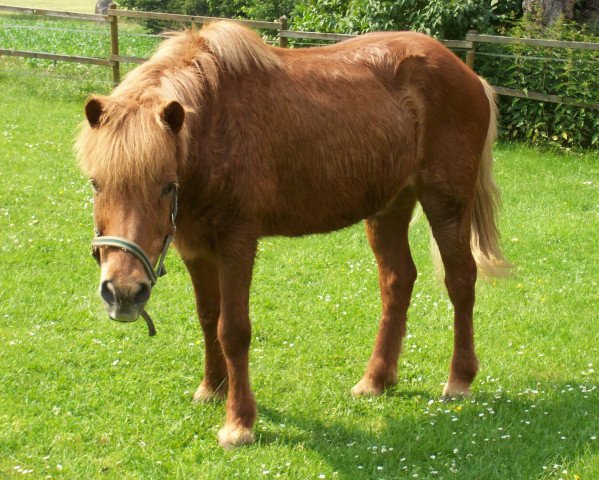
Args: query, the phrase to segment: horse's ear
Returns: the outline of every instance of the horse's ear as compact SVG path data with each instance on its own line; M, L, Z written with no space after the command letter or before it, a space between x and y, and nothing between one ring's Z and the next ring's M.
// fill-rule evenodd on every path
M98 126L100 121L100 118L103 112L103 103L99 97L91 97L88 101L85 106L85 111L87 119L91 127L94 128Z
M171 101L163 107L160 116L163 123L170 129L173 134L178 134L182 127L184 122L185 116L185 112L183 106L179 102L175 101Z

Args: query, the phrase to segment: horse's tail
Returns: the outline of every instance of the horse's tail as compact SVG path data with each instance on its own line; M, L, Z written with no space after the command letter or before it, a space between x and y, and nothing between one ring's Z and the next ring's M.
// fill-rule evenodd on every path
M497 225L497 214L501 198L499 189L494 181L493 172L493 162L492 147L497 135L497 112L496 95L493 89L484 79L479 77L482 84L490 106L490 115L488 131L483 151L477 180L472 220L471 239L471 248L480 274L484 277L508 276L512 267L502 254L499 244L499 231Z
M471 230L471 249L478 268L479 275L484 278L508 276L513 266L504 258L499 245L499 231L497 225L497 215L501 198L500 191L494 180L492 147L497 135L497 112L496 95L493 89L483 78L479 77L488 100L490 108L490 116L488 129L480 164L476 185ZM438 248L431 234L431 251L436 268L437 277L441 279L442 263Z

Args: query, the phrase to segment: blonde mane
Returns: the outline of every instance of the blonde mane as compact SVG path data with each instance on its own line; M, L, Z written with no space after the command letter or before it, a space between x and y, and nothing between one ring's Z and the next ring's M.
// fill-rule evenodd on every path
M83 123L75 147L81 169L90 178L100 177L102 182L120 189L134 182L136 190L141 194L173 167L173 162L184 162L187 152L187 141L191 127L198 118L206 99L217 91L221 75L243 76L255 69L262 70L277 69L281 64L274 48L265 44L257 34L235 22L223 21L204 26L200 31L188 30L174 34L162 43L150 60L129 73L110 95L93 97L103 106L98 128L91 127L87 121ZM186 110L186 122L176 141L160 118L160 110L171 101L178 101Z

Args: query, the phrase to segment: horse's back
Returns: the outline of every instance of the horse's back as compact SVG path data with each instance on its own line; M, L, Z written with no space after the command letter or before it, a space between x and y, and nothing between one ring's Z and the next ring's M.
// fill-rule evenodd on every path
M244 141L234 142L230 155L242 164L252 165L234 169L246 176L237 180L245 185L237 190L246 193L245 203L252 205L253 215L261 216L265 234L297 235L340 228L376 213L383 208L404 188L415 182L423 136L434 142L440 129L451 124L451 115L459 124L469 120L470 114L456 111L471 102L466 100L477 79L461 61L439 43L423 35L409 32L370 33L333 46L312 49L276 50L282 61L282 68L275 71L262 72L241 82L233 78L225 90L230 97L226 102L224 116L238 119L236 137Z

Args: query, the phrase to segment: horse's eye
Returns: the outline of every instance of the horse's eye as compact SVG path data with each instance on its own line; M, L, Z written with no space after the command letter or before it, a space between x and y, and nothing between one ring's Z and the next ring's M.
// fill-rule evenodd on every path
M174 183L170 183L164 187L162 191L162 196L169 196L173 194L176 188L176 184Z
M94 178L90 179L90 184L91 184L93 189L95 193L99 193L100 192L100 188L98 184Z

